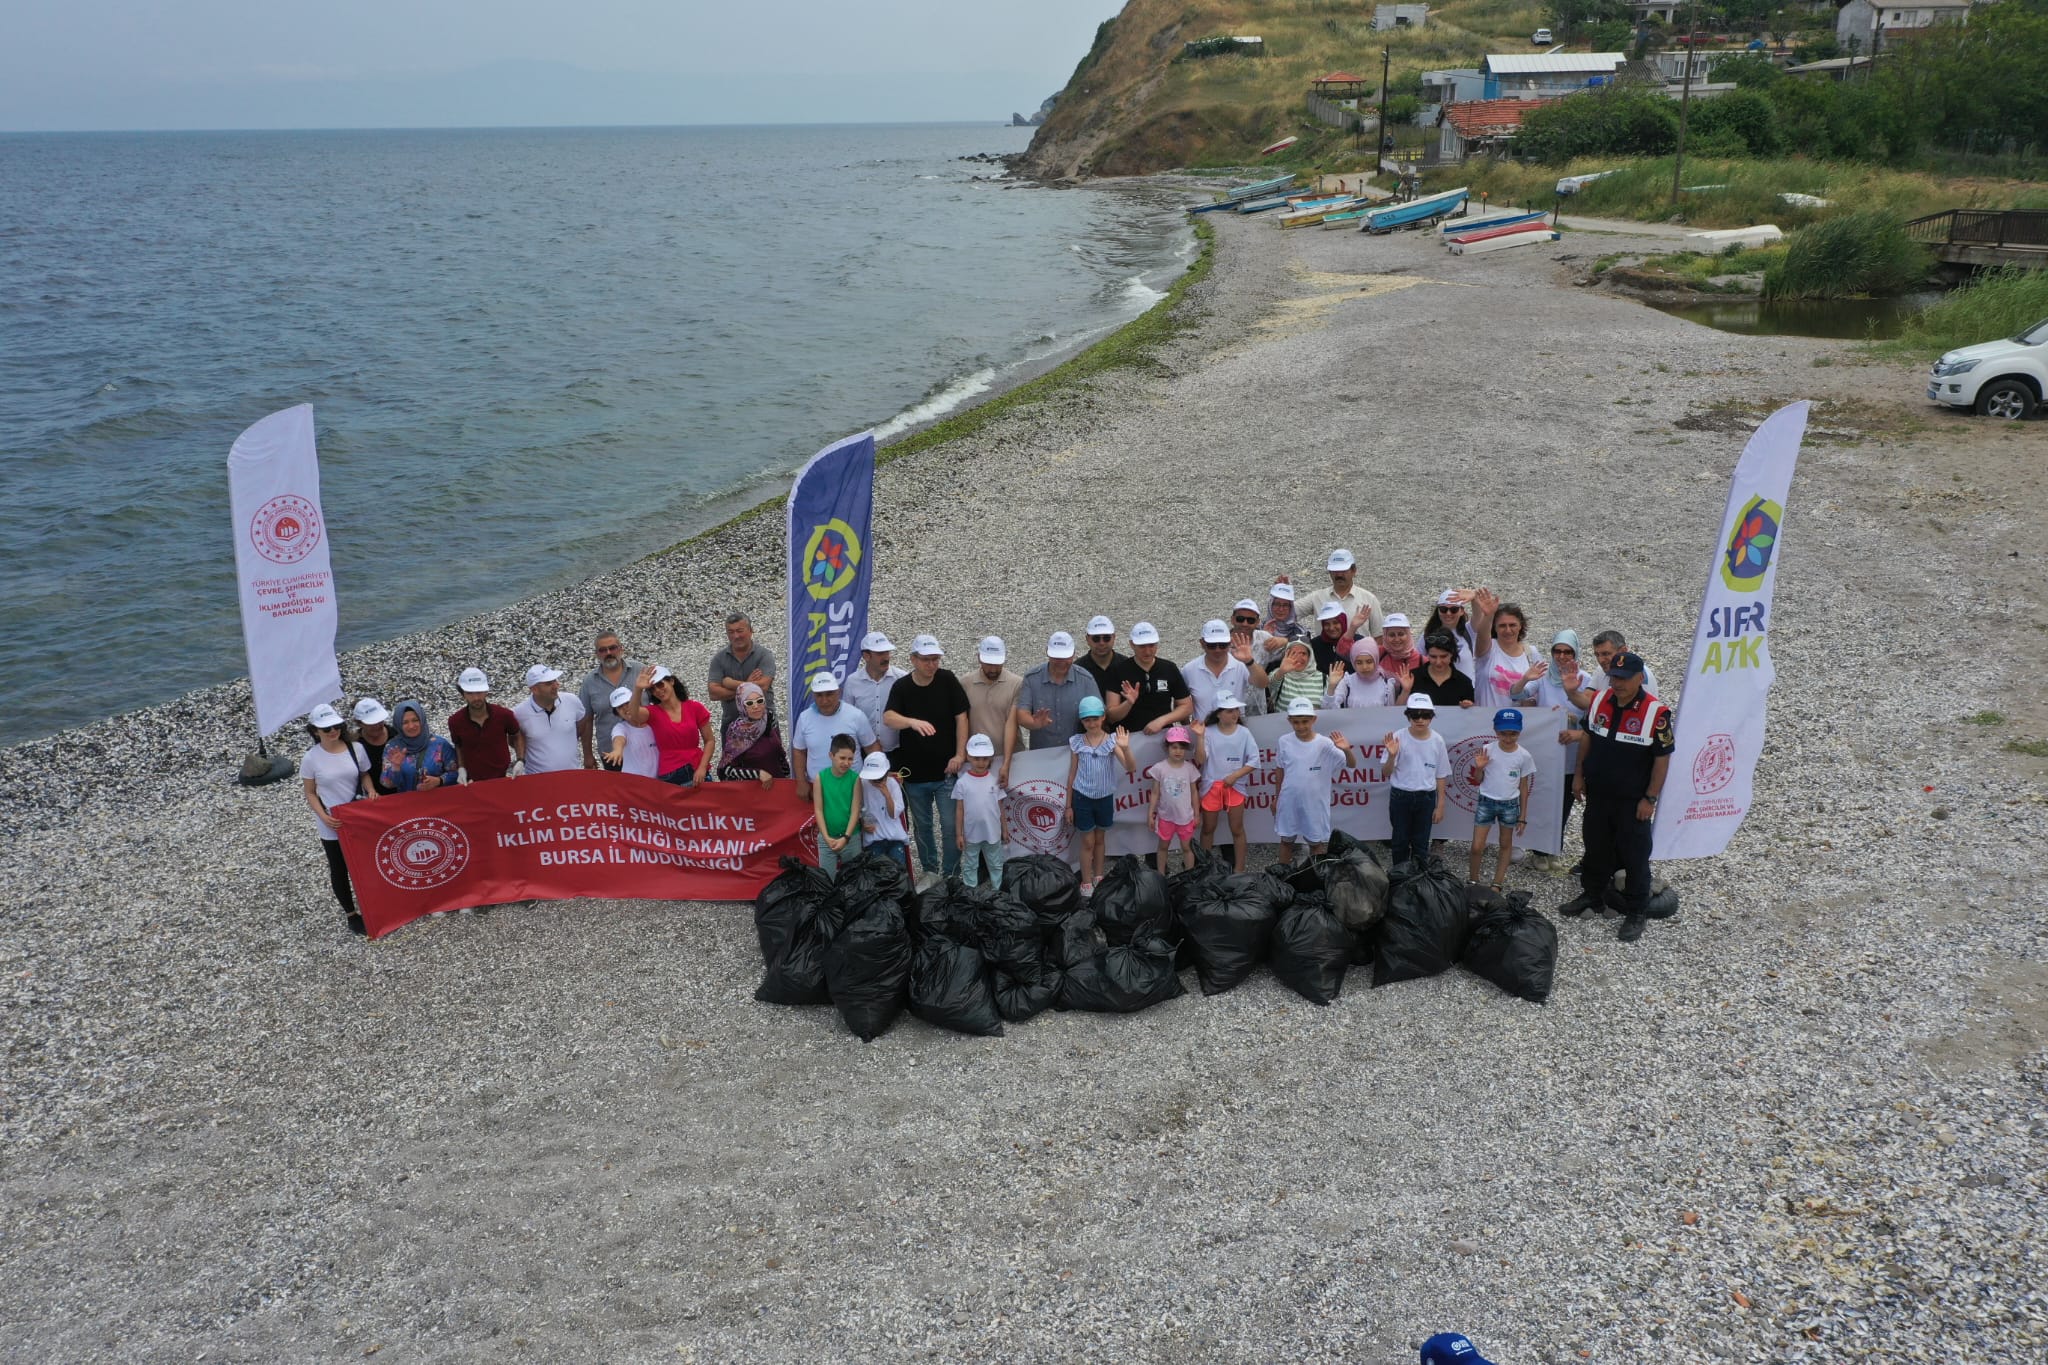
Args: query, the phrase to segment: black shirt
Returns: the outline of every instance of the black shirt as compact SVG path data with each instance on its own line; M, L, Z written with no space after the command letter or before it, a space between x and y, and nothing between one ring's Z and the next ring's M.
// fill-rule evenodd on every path
M1621 707L1610 690L1599 694L1585 724L1591 741L1581 769L1589 797L1635 801L1646 795L1655 760L1672 752L1674 745L1671 711L1644 689L1632 706Z
M1135 732L1164 716L1190 693L1179 667L1166 658L1158 657L1149 672L1131 661L1131 672L1140 689L1138 697L1122 722L1124 726Z
M369 762L368 772L370 776L373 790L381 796L398 794L397 789L387 786L382 777L382 765L384 752L396 736L387 735L386 742L374 744L358 736L357 742L361 744L365 751Z
M1473 682L1453 666L1448 680L1440 682L1433 678L1426 664L1414 672L1411 695L1418 693L1428 695L1439 710L1457 707L1466 702L1477 702Z
M969 703L965 691L952 671L940 668L929 684L919 685L913 672L895 681L889 694L885 708L907 718L926 721L934 727L934 734L928 738L907 727L900 729L898 747L894 752L895 766L907 774L906 780L914 783L943 781L947 765L959 753L957 718L968 713Z
M1082 652L1076 660L1076 664L1087 671L1094 680L1106 706L1121 700L1123 683L1142 683L1143 679L1132 659L1127 656L1112 653L1109 665L1097 665L1090 653Z

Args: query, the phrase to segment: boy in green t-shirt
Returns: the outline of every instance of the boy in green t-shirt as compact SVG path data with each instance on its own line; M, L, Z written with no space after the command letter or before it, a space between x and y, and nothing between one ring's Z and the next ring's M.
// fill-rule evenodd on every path
M813 787L814 811L819 838L818 866L829 875L836 875L841 853L860 851L861 846L860 805L858 794L859 779L853 767L857 747L853 735L841 734L833 736L829 748L830 767L820 775Z

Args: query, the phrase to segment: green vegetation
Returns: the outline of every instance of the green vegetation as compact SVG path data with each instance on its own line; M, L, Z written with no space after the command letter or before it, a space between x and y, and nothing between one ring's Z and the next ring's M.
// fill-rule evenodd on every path
M2004 747L2007 751L2037 758L2048 758L2048 740L2014 740L2007 741Z
M1763 275L1782 262L1786 249L1781 243L1749 249L1734 244L1715 254L1688 251L1644 257L1626 269L1631 276L1656 275L1701 292L1751 292L1740 283L1716 284L1716 278L1737 275ZM1624 258L1619 254L1601 257L1595 264L1593 274L1605 274Z
M1963 722L1967 724L1986 727L2004 724L2006 718L2000 713L1994 710L1983 710L1963 718Z
M1762 291L1765 298L1794 299L1829 299L1863 295L1888 295L1902 292L1928 278L1933 262L1925 249L1907 236L1900 218L1880 210L1839 214L1791 233L1782 255L1767 267Z
M1930 307L1908 319L1899 337L1873 346L1874 354L1927 359L1954 348L2012 336L2048 317L2048 271L2029 270L2018 266L2004 266L1984 271Z

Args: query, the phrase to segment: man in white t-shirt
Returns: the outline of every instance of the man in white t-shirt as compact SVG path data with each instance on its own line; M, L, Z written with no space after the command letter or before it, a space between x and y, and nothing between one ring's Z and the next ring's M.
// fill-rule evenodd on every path
M863 638L860 662L842 681L842 699L868 718L883 753L893 753L898 744L898 731L882 722L889 696L897 680L907 675L907 669L893 665L893 643L884 632L872 631Z
M511 709L525 740L524 767L527 775L581 769L579 727L587 714L576 694L563 694L559 686L561 671L538 663L528 669L525 680L530 695Z
M1263 693L1268 681L1266 671L1254 658L1249 664L1245 661L1253 652L1248 634L1241 639L1234 638L1230 625L1218 618L1205 623L1201 635L1202 653L1182 666L1182 675L1194 702L1191 720L1204 723L1217 708L1218 699L1225 696L1243 697L1255 691Z
M1348 632L1354 636L1362 633L1378 636L1384 625L1380 600L1371 592L1357 585L1355 557L1349 549L1340 548L1332 552L1326 563L1331 583L1330 587L1299 595L1294 605L1294 615L1305 623L1317 621L1320 607L1327 602L1336 602L1342 607L1347 618Z

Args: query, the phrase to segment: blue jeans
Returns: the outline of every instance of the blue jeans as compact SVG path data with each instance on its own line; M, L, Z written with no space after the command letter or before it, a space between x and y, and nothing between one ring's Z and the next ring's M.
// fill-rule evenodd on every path
M870 838L865 845L865 851L884 855L903 864L906 872L910 872L908 852L902 840L876 840Z
M1430 850L1430 836L1437 796L1434 789L1415 791L1392 788L1389 795L1392 855L1395 864L1410 860L1426 861Z
M940 872L949 877L958 876L960 868L960 852L956 844L956 810L951 777L932 782L906 783L904 787L906 804L912 821L920 869L929 872Z

